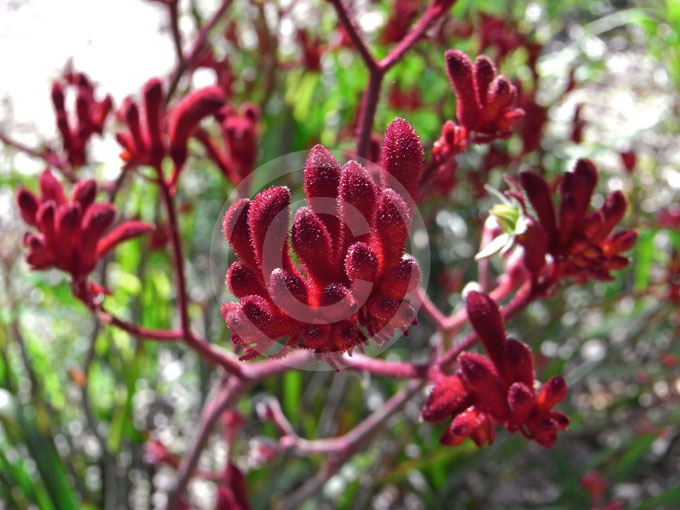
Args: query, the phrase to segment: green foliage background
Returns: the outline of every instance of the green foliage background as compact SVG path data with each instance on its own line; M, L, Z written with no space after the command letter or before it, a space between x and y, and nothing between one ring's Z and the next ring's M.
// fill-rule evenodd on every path
M631 509L680 508L680 442L678 438L680 371L670 360L680 360L678 305L665 300L664 274L673 250L680 250L680 233L656 224L657 213L680 197L677 142L680 76L680 1L460 2L451 10L451 18L476 24L481 12L506 17L545 46L539 64L541 102L552 105L541 148L508 169L497 168L488 175L491 185L502 188L505 171L515 176L519 169L542 168L549 177L561 174L580 156L595 159L602 174L597 201L610 188L624 188L631 205L623 225L640 230L631 265L610 283L568 284L550 299L535 304L509 324L509 330L540 354L540 381L559 373L566 377L571 393L561 408L573 419L570 429L550 451L501 430L493 446L479 450L469 441L453 449L437 444L443 427L418 422L420 398L407 407L368 448L357 455L304 508L358 508L553 509L588 508L589 499L579 479L595 469L609 482L608 495ZM12 509L156 508L153 497L172 472L146 464L141 453L146 439L159 436L174 453L184 453L216 373L183 346L141 341L111 327L101 327L73 297L64 274L30 272L20 258L20 225L11 219L2 222L2 273L0 323L0 500ZM256 419L253 406L266 394L277 396L297 432L308 439L345 433L399 389L403 382L349 373L293 371L257 386L237 407L248 421L232 455L247 473L253 508L266 508L314 474L324 459L284 455L260 467L251 454L253 437L264 443L277 437L275 428ZM259 163L321 143L332 149L352 149L352 127L367 76L357 56L345 48L326 53L320 73L296 65L275 69L274 86L265 98L258 48L229 53L236 79L233 103L264 100ZM480 227L494 200L475 196L466 176L478 171L488 147L476 146L459 158L459 184L449 197L431 197L420 209L428 225L433 258L428 293L444 311L461 306L460 284L477 278L472 258L479 243ZM210 240L232 188L209 162L193 157L180 187L181 225L188 265L192 320L205 338L228 348L228 336L210 280ZM456 102L443 69L443 51L451 46L475 55L478 40L475 35L465 39L422 43L387 75L374 129L380 133L396 115L412 123L428 148L439 135L442 122L454 116ZM105 300L111 312L152 329L177 326L171 257L168 250L150 250L146 239L121 244L98 277L115 292ZM122 215L152 221L164 220L154 185L137 176L128 177L116 203ZM423 318L410 337L401 339L385 354L389 359L422 360L427 357L433 326ZM336 17L327 4L317 1L306 27L329 44L335 37ZM423 106L413 111L394 110L385 99L392 83L419 90ZM36 180L12 164L14 153L6 152L7 167L0 169L0 187L13 192L20 184L36 189ZM237 0L229 16L245 31L262 21L259 5ZM504 60L501 71L532 86L524 49L519 49ZM569 140L571 113L576 100L585 103L586 137L578 146ZM220 469L225 457L217 434L203 461L207 469ZM638 166L631 175L624 172L617 153L631 146L638 152ZM571 68L579 85L573 94L561 98ZM367 34L378 56L388 53L376 31ZM210 484L193 487L197 502L209 501ZM300 176L284 179L300 198ZM85 175L102 175L95 163L80 171ZM496 144L517 152L517 138ZM381 1L376 8L388 15L390 2ZM296 49L279 57L293 64ZM105 465L115 465L113 477L105 477ZM86 395L78 383L84 375L88 381ZM622 92L636 99L631 103L620 102ZM267 175L257 175L261 183L273 184ZM455 283L442 286L442 273ZM195 16L208 15L196 6Z

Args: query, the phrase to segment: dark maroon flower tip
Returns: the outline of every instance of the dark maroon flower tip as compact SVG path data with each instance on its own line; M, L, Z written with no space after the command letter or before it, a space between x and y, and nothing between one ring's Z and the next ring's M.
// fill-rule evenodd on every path
M267 294L261 281L257 274L252 269L242 262L237 261L232 264L228 270L225 283L228 289L235 297L240 298L250 295L256 295L267 298Z
M555 211L552 202L550 190L546 181L540 176L532 172L525 171L520 173L520 182L529 199L529 200L537 215L538 219L546 233L551 239L555 236L556 228Z
M453 375L444 378L434 387L424 404L421 413L423 420L430 422L437 422L460 412L464 410L469 404L469 396L459 376Z
M476 291L472 291L467 295L466 304L466 309L471 325L479 336L490 358L496 366L501 370L503 369L504 347L506 337L504 323L498 305L487 295Z
M164 150L164 145L162 139L163 105L164 94L163 90L162 81L158 78L152 78L143 86L143 100L146 123L146 132L150 142L151 159L158 161L163 154Z
M597 242L610 234L615 227L622 219L626 212L627 202L623 193L619 189L609 194L606 198L601 210L604 217L604 223L598 235L594 241Z
M634 245L637 239L637 232L633 230L626 230L615 234L609 238L604 242L603 249L606 255L611 255L620 253L631 249Z
M378 260L377 256L369 244L361 242L352 245L348 250L345 259L345 271L350 281L353 282L358 279L370 282L374 282L377 274L378 266Z
M65 96L63 87L60 83L55 81L52 85L51 90L51 97L54 108L56 112L63 112L65 109Z
M391 122L386 131L382 147L381 163L382 171L382 182L384 187L391 187L390 178L396 179L406 190L414 201L418 199L418 184L423 171L424 151L419 137L411 125L403 119L397 118Z
M97 186L95 181L91 179L79 181L73 189L71 197L72 202L76 202L80 204L81 210L83 212L87 210L90 205L94 202L97 191Z
M514 423L519 424L523 424L530 418L536 407L536 397L534 392L531 387L521 382L516 382L509 387L508 394L508 403Z
M62 186L49 169L47 169L40 175L39 184L43 200L53 200L57 206L64 204L66 201Z
M36 224L36 214L40 205L37 196L29 190L25 188L19 188L17 192L16 198L20 213L23 219L28 225L35 226Z
M474 80L479 102L482 106L486 104L488 90L495 77L497 72L494 64L488 57L481 55L476 58L474 68Z

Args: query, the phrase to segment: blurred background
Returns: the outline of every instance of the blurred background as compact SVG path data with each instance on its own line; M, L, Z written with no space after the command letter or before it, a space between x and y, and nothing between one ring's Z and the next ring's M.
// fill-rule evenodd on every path
M562 373L571 389L561 409L571 417L571 427L550 451L501 429L494 445L479 450L470 440L453 449L438 445L441 427L419 421L423 395L413 400L369 447L355 456L302 508L381 509L680 509L680 177L680 1L460 1L386 77L376 118L376 145L389 121L400 115L414 125L429 153L445 121L455 116L455 98L445 75L443 53L449 47L494 58L501 72L521 88L519 102L528 114L511 139L468 149L453 167L439 174L420 210L429 228L432 257L428 294L445 313L462 306L462 286L475 278L481 226L494 202L483 186L505 189L504 177L529 168L554 179L584 156L597 163L601 176L593 206L600 206L607 192L621 188L630 200L622 226L639 230L631 264L612 281L565 285L554 297L535 303L508 324L510 334L531 345L537 356L539 381ZM72 295L67 276L55 271L31 272L22 259L24 226L13 202L19 185L34 189L45 163L4 143L0 153L0 509L161 509L176 471L152 446L173 457L185 453L203 404L219 375L184 347L140 341L117 329L101 327ZM334 10L325 2L235 0L210 37L210 52L180 85L180 91L219 82L236 110L247 100L260 106L257 164L321 143L332 149L351 150L358 103L366 86L367 72L338 27ZM151 77L170 75L176 60L164 3L140 0L4 0L0 12L0 133L23 145L60 149L49 87L69 67L88 74L99 98L111 93L116 108ZM324 458L273 454L279 432L254 412L266 394L276 396L298 434L309 439L343 434L384 403L403 383L354 373L292 371L255 387L237 406L245 422L229 456L247 477L252 508L271 508L317 472ZM153 329L176 327L172 265L155 186L139 177L126 178L116 203L121 214L157 224L160 235L124 243L98 270L97 278L115 291L106 301L111 311ZM218 311L222 301L210 284L210 240L232 186L209 158L192 157L178 196L188 265L192 322L205 338L228 348L230 335ZM354 18L378 56L386 55L424 10L425 2L414 0L348 0ZM122 173L112 118L103 136L94 138L78 176L110 181ZM433 325L424 319L383 355L389 359L426 360L433 337ZM187 44L221 1L181 0L179 26ZM220 472L227 454L219 429L200 461L205 472ZM197 477L189 487L195 508L214 508L215 482ZM299 199L302 175L285 177ZM272 183L268 175L258 175L254 188ZM503 271L502 258L493 258L494 275Z

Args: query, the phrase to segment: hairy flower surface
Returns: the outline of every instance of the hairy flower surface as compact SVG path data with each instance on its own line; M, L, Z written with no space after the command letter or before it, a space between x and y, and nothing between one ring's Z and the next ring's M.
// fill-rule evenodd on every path
M24 243L28 250L26 260L33 269L41 270L55 267L71 274L76 281L91 273L99 259L121 242L154 230L153 226L139 221L126 221L111 229L115 215L114 205L107 203L95 203L97 186L94 180L84 180L77 183L69 200L65 195L62 186L48 169L40 177L40 197L24 187L17 191L17 201L20 213L26 223L36 228L37 232L26 233Z
M629 260L619 254L634 246L637 235L633 229L611 233L623 217L626 209L626 199L621 191L614 191L607 196L602 207L589 213L589 207L599 176L597 169L591 161L582 159L577 162L573 172L568 172L563 175L560 185L561 202L558 209L553 205L550 187L542 177L532 172L520 173L520 182L536 214L536 221L519 240L527 252L532 254L533 262L526 265L534 274L545 265L545 254L549 253L555 261L559 276L572 276L583 279L591 277L606 281L612 279L610 271L625 268Z
M456 95L458 121L470 134L475 133L479 135L475 142L489 142L497 138L507 138L511 135L512 129L524 116L524 110L515 107L517 96L517 90L506 77L497 74L496 67L490 59L483 55L478 57L474 63L466 54L458 50L448 50L445 54L446 69Z
M119 114L127 127L127 132L117 132L116 137L123 150L120 155L127 167L139 165L148 165L159 168L164 157L169 154L174 164L174 168L170 183L174 184L186 162L188 154L187 146L189 138L193 136L202 119L215 114L224 106L224 93L220 86L211 86L196 90L183 97L173 108L166 113L164 107L164 93L161 79L153 78L144 85L142 94L143 110L130 98L126 99Z
M452 423L439 439L442 444L453 446L460 444L468 436L479 446L493 443L495 436L494 424L502 425L512 432L519 431L526 437L545 447L551 448L557 439L557 430L566 430L570 419L561 412L553 411L553 407L565 398L567 390L563 377L556 376L547 381L538 393L534 389L535 372L532 353L527 345L512 338L507 338L501 314L495 302L484 294L471 291L467 298L466 307L471 324L484 345L487 356L475 353L464 353L459 356L457 373L443 378L432 391L422 409L422 416L426 421L435 422L452 417Z
M226 280L227 287L240 301L223 306L222 313L232 333L232 342L246 348L243 358L250 358L267 352L278 339L287 338L286 348L310 349L331 363L333 356L363 346L370 336L377 343L386 342L397 330L404 332L416 318L407 294L419 283L420 271L416 260L403 256L412 214L409 204L417 193L417 182L422 172L423 150L418 136L406 121L397 118L388 127L383 144L381 186L376 185L366 169L353 160L341 167L336 160L324 147L317 145L310 151L304 174L304 190L309 206L298 209L289 234L290 193L286 187L274 187L258 194L253 200L243 199L235 203L224 217L224 234L239 259L230 266ZM402 194L386 186L390 183L402 185ZM293 261L289 248L293 251L299 264Z

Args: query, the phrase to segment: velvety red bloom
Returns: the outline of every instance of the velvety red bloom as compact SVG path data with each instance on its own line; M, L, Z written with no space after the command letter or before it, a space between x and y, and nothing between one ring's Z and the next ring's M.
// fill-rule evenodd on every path
M161 79L153 78L143 86L143 110L130 98L126 99L119 114L129 131L116 133L116 138L123 148L121 155L127 166L144 165L159 167L164 157L169 154L174 164L174 168L171 183L175 182L187 159L187 144L189 139L195 132L203 118L217 113L224 103L224 93L220 87L212 86L196 90L186 95L166 114L163 107L164 95Z
M448 50L445 55L446 68L457 98L457 117L459 122L470 134L477 133L478 137L472 141L480 143L485 143L497 138L507 138L511 135L512 129L524 116L524 111L514 106L517 95L516 88L502 75L497 76L497 71L491 60L484 56L477 57L474 65L468 56L459 50Z
M540 228L530 231L519 237L520 243L532 251L537 261L545 262L540 253L549 253L553 258L560 276L574 276L578 278L594 277L601 280L611 280L610 271L624 268L630 261L619 254L633 247L637 234L633 229L611 233L623 217L626 209L626 199L620 191L611 192L606 198L602 207L589 213L590 202L599 177L597 169L591 161L583 159L578 161L573 172L564 173L560 186L561 202L558 211L553 205L550 188L542 177L531 172L520 173L520 182L536 214L536 221ZM533 268L535 274L543 264Z
M71 274L75 281L83 278L93 270L99 258L105 255L121 242L154 230L152 226L138 221L130 221L124 222L111 229L115 215L115 207L107 203L95 203L97 188L95 181L91 180L80 181L75 185L70 199L65 196L62 186L48 169L40 177L40 197L25 188L20 188L17 193L17 201L20 213L26 223L36 228L37 232L26 233L24 243L28 250L26 260L34 269L41 270L55 267Z
M403 256L411 218L410 197L417 192L416 184L422 171L422 148L416 134L404 120L397 119L388 128L383 146L383 167L382 186L378 187L369 174L358 162L350 161L342 167L324 147L317 145L310 152L304 174L304 190L309 207L298 209L289 235L290 193L286 187L275 187L260 193L253 200L241 199L230 208L224 219L224 234L239 259L228 270L226 285L240 302L223 305L222 313L232 333L232 342L245 348L244 359L268 352L278 339L287 338L286 348L310 349L333 364L333 356L362 346L370 337L379 344L387 340L398 330L405 332L416 316L407 295L418 284L420 273L417 261ZM405 189L403 196L388 187L387 170ZM294 251L299 264L293 262L288 248Z
M220 143L205 130L199 128L194 135L204 147L209 158L214 161L225 177L235 184L239 183L253 171L257 160L259 140L258 125L260 114L259 108L256 104L245 102L238 112L230 107L224 107L219 113L223 143Z
M533 356L528 346L512 338L507 338L501 314L495 302L483 293L470 292L467 298L466 307L471 324L484 346L488 357L475 353L462 353L458 360L459 369L456 374L444 378L435 387L422 408L423 420L435 422L452 416L452 423L440 438L443 445L455 446L470 436L478 446L492 443L495 437L494 424L500 424L512 432L519 431L526 437L549 449L555 444L558 430L567 430L569 418L561 412L552 411L553 407L565 398L567 390L564 380L559 376L555 376L545 383L538 393L533 389L535 378Z
M108 95L103 99L99 100L95 99L95 87L85 73L75 73L71 71L67 71L62 79L52 83L51 97L56 117L57 126L69 164L74 167L78 167L87 163L87 144L94 134L102 135L105 122L113 107L112 97ZM75 111L72 116L66 109L66 94L69 89L74 90L76 96L75 101Z

